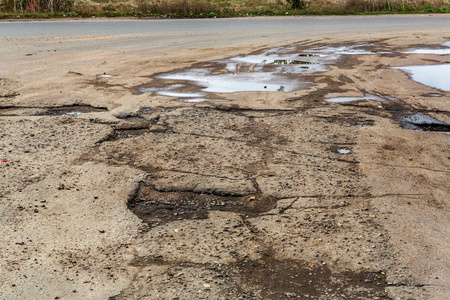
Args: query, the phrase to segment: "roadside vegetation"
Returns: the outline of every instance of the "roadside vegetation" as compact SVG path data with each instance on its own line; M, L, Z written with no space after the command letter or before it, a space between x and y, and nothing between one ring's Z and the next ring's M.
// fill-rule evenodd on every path
M317 15L372 14L401 13L450 13L450 0L264 0L128 0L124 1L112 0L0 0L0 18L16 19L25 18L59 18L82 17L119 17L123 16L173 18L195 18L232 17L269 15Z

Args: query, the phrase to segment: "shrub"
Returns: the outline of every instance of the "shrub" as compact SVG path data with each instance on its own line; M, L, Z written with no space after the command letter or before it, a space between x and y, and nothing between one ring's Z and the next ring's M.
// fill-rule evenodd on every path
M292 9L302 9L306 8L306 2L303 0L288 0L286 1L290 4Z

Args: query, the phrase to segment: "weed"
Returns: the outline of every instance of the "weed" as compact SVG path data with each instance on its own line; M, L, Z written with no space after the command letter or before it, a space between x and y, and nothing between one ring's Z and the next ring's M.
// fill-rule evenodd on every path
M124 0L0 0L0 18L43 18L103 16L112 17L119 16L189 18L234 17L284 15L328 15L393 13L450 13L449 0L307 0Z

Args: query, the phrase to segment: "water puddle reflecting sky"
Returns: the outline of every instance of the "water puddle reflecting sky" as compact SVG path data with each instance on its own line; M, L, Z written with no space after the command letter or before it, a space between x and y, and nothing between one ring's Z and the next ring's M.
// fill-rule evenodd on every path
M366 94L362 97L340 97L330 98L326 98L325 101L331 103L341 103L359 101L368 100L372 100L382 102L388 101L378 96L370 94ZM395 99L391 97L389 97L392 99Z
M223 60L213 61L214 66L186 69L181 71L168 73L157 76L156 79L169 81L167 85L160 87L142 87L138 90L142 93L151 92L158 95L178 98L178 101L189 102L216 101L221 97L216 94L243 92L291 92L309 87L312 83L303 80L299 77L292 77L291 74L309 74L331 70L328 65L335 63L344 55L379 54L376 52L363 50L372 44L360 43L354 45L338 47L321 47L295 52L295 47L285 48L281 47L268 50L260 54L243 56L238 56Z
M428 65L416 66L394 67L407 73L411 76L411 79L425 85L445 91L450 91L450 64L442 64L438 65Z
M450 41L442 44L442 46L446 47L448 48L438 49L425 48L421 49L413 49L405 52L403 53L414 54L430 54L445 55L449 55L450 53Z
M114 75L106 74L98 74L97 77L102 78L109 78L114 77Z
M184 102L222 101L225 96L220 94L243 92L290 92L307 88L313 84L295 75L312 74L330 70L329 65L336 64L343 56L352 55L375 55L390 53L371 50L377 45L365 43L358 43L353 45L337 46L325 46L296 51L296 47L281 47L268 50L259 54L243 56L237 56L222 60L213 61L206 67L196 67L159 75L154 79L159 80L158 87L150 86L138 88L141 93L151 92L157 95L175 98L179 101ZM411 79L426 85L445 91L450 91L450 64L394 67L410 74ZM366 94L362 97L344 97L328 98L324 101L335 103L368 100L383 102L388 101L397 102L401 100L387 96L380 97L372 94ZM442 44L443 49L414 49L403 53L419 53L450 54L450 41ZM100 77L112 76L103 73Z

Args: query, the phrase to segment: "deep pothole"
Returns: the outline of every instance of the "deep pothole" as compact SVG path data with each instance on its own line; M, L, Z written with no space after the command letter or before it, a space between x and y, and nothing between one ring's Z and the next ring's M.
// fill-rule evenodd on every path
M290 260L276 260L271 257L267 257L258 261L246 260L237 264L237 268L243 277L243 281L247 287L244 289L255 295L261 295L263 299L324 299L324 295L332 299L389 299L385 290L386 284L386 276L384 272L362 272L344 271L339 273L335 273L327 265L319 263L307 263L302 261Z
M141 219L150 226L155 226L175 221L194 219L207 219L210 211L223 211L234 212L245 218L254 217L275 208L277 201L275 198L263 195L258 193L242 196L237 196L232 194L220 193L204 193L189 191L166 191L162 189L156 190L149 184L141 183L136 192L127 202L127 207Z
M73 104L71 105L66 105L53 107L25 106L8 106L0 107L0 116L61 116L65 115L70 116L77 116L85 113L100 112L104 112L109 110L105 107L97 107L89 105L81 104Z
M448 133L450 132L450 125L446 123L433 118L425 114L421 113L401 113L396 118L400 123L402 127L406 129L410 129L418 131L430 131Z
M136 257L131 264L143 270L153 266L168 266L168 276L173 279L184 279L186 290L191 289L191 282L195 283L196 274L201 273L202 277L212 278L211 283L204 286L209 290L216 286L229 287L222 292L226 293L225 299L261 299L390 299L384 289L391 285L386 282L386 274L383 270L375 271L365 271L335 270L332 265L326 264L319 261L315 262L308 262L303 260L285 259L276 259L270 252L263 252L260 259L243 258L227 264L196 263L188 261L167 261L163 255L155 255L143 257ZM108 298L112 300L125 299L149 292L144 288L140 289L132 287L123 291L118 295ZM191 277L187 278L187 274L193 273ZM174 273L170 270L179 270ZM134 283L139 285L139 281Z

